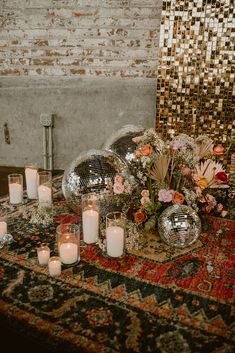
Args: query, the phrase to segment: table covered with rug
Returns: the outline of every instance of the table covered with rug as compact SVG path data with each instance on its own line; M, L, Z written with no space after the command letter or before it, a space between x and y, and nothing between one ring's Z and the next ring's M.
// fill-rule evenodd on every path
M15 241L0 250L0 318L26 336L41 342L59 352L156 352L179 353L198 352L232 352L234 348L234 310L233 306L235 277L234 276L234 222L214 220L204 221L204 230L197 242L184 250L172 250L158 238L157 234L143 234L138 241L143 245L138 249L129 250L123 259L111 259L104 256L98 246L81 244L81 260L77 265L69 268L62 268L62 274L58 277L51 277L46 267L39 266L36 250L39 243L45 242L49 244L52 254L56 254L56 228L59 223L80 223L80 217L67 209L61 193L61 177L54 180L54 203L58 211L49 227L29 222L24 213L35 206L35 202L25 202L23 207L10 206L7 197L1 199L1 214L7 217L8 229Z

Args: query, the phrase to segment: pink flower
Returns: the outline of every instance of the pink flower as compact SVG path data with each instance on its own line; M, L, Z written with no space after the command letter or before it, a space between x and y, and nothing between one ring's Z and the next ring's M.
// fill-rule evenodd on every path
M218 156L222 156L224 153L225 148L221 145L223 144L219 144L213 148L213 152Z
M142 189L141 196L146 198L149 197L149 191L145 189L143 191Z
M141 203L141 205L143 205L150 202L150 201L149 197L142 197L140 201Z
M138 136L133 138L132 137L132 141L137 144L143 141L143 137L142 136Z
M137 159L141 157L141 155L140 151L136 151L135 154L135 156Z
M207 202L211 205L212 208L216 206L217 202L214 196L210 195L211 194L206 194L205 198Z
M119 183L115 183L113 189L114 193L116 194L120 194L124 192L124 185Z
M228 211L224 210L221 212L221 216L224 217L228 214Z
M217 206L217 212L221 212L223 210L223 206L220 202Z
M120 175L116 175L115 178L114 182L116 183L114 184L122 184L123 180L123 177Z
M158 191L158 197L159 201L166 202L171 202L173 198L174 190L170 190L162 189Z
M202 191L200 187L195 187L195 192L198 197L200 197L202 195Z

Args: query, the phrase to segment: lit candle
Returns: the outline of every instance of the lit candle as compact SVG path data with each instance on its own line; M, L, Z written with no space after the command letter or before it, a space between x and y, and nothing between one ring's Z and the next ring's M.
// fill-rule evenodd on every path
M59 248L59 253L62 263L67 264L72 264L78 261L78 245L74 243L62 243Z
M40 265L47 265L50 257L50 249L47 247L41 247L43 248L39 248L37 253L38 255L38 260Z
M23 188L21 184L15 183L10 183L9 185L9 189L10 203L13 204L17 204L22 203L23 197Z
M52 199L52 195L51 188L48 187L43 185L40 185L38 188L38 192L39 204L51 204Z
M30 168L26 168L25 170L26 184L27 190L27 194L29 199L36 199L38 196L38 189L37 191L38 183L38 176L37 169Z
M87 210L83 211L82 215L83 235L83 239L85 243L89 243L88 244L97 242L98 238L99 222L99 213L95 210L90 209L92 210Z
M5 221L1 221L0 224L0 241L7 232L7 223Z
M61 262L59 258L57 257L51 257L49 260L48 266L49 272L50 275L53 276L59 276L61 273Z
M106 230L107 251L107 254L112 257L119 257L123 255L124 247L124 230L122 227L116 226L108 226Z

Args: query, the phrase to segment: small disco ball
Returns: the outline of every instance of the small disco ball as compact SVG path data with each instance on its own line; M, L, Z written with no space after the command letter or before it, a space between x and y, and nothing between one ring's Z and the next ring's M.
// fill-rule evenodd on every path
M101 195L102 202L110 200L110 185L113 184L115 176L122 173L129 174L128 168L125 162L116 154L110 151L96 150L89 150L88 152L82 153L74 160L64 174L62 182L62 192L69 207L76 213L81 213L81 198L83 194L93 192Z
M173 205L164 210L160 216L158 222L158 229L160 237L168 244L173 247L180 248L184 248L191 245L197 240L200 235L201 231L201 222L199 217L195 211L191 207L184 205Z
M103 149L112 151L119 155L127 164L131 171L131 164L136 161L135 160L135 155L136 145L132 140L132 138L142 135L145 129L141 126L127 125L122 128L113 134L106 142L103 147Z

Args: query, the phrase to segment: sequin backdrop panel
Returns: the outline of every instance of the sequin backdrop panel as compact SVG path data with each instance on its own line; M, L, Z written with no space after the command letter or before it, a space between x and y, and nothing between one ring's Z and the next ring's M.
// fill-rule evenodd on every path
M219 1L186 1L172 0L163 2L163 6L160 36L160 48L158 66L157 97L157 107L156 126L157 130L167 137L172 130L176 133L185 132L191 135L208 134L216 141L228 145L235 130L235 99L235 87L234 83L235 69L234 60L235 42L234 38L235 30L235 11L234 2L229 0ZM230 164L231 158L231 153L224 162Z

